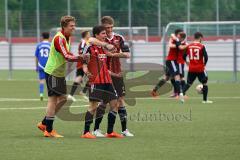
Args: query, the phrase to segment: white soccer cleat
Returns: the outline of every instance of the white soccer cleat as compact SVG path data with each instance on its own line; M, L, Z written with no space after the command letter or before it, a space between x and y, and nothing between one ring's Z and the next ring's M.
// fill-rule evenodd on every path
M125 131L121 132L122 135L126 137L134 137L134 135L132 133L131 134L127 128Z
M68 94L67 100L69 100L75 102L77 101L73 96L69 95Z
M212 101L208 100L206 101L202 101L203 104L212 104L214 102Z
M183 103L184 103L185 99L184 95L182 94L184 93L180 93L179 96L180 101Z
M92 135L93 135L97 137L102 138L106 136L103 134L102 135L102 131L98 129L94 131L93 130Z

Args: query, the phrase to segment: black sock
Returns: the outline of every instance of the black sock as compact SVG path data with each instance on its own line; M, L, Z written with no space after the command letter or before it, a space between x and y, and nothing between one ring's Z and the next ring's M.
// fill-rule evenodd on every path
M182 89L184 89L186 84L185 80L181 80L181 85Z
M74 82L71 89L70 94L72 96L73 96L75 92L78 87L78 85L81 85L79 83L75 82Z
M171 79L171 84L173 85L174 89L174 93L178 93L177 92L175 84L175 79Z
M184 87L183 90L183 94L185 95L187 90L191 87L191 85L187 83Z
M206 101L207 101L208 90L208 86L207 85L203 85L203 90L202 88L203 96L203 100Z
M85 95L88 89L89 88L90 88L89 84L86 84L82 91Z
M125 107L123 106L124 107L119 107L118 109L118 113L120 118L122 129L122 131L125 131L127 128L127 112Z
M47 132L51 132L53 129L53 127L54 117L46 117L46 128Z
M84 134L90 131L90 126L92 122L93 124L93 116L95 115L92 114L88 111L87 110L85 117L85 123L84 130Z
M101 103L100 103L96 111L96 116L95 120L94 131L98 129L99 129L100 124L102 121L103 117L105 113L106 105L105 105Z
M46 125L46 115L42 121L42 124L45 125Z
M181 87L182 88L179 80L175 80L175 86L177 95L178 94L182 93Z
M153 90L153 91L157 92L156 91L167 82L166 81L165 79L161 79L158 83Z
M113 130L115 122L117 112L113 111L110 111L108 115L108 124L107 133L109 134L113 132Z

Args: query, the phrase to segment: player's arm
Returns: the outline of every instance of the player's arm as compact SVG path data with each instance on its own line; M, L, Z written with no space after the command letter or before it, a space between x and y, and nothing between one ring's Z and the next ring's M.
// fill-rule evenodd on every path
M180 41L173 32L170 36L173 40L178 41Z
M170 38L169 41L168 46L171 48L178 48L179 46L180 44L181 46L181 42L180 41L176 41L175 44L172 38Z
M189 62L187 60L187 56L188 56L187 52L188 50L186 46L186 49L183 55L183 58L186 64L189 65Z
M105 42L103 42L93 37L90 37L89 39L89 43L92 44L96 45L101 46L110 51L114 49L114 46Z
M35 52L35 65L36 69L35 67L36 72L38 72L38 59L39 49L37 45Z
M187 44L181 44L177 47L181 50L185 50L187 48Z
M205 67L208 61L208 56L205 46L203 47L203 51L204 63Z
M76 62L82 60L82 56L78 55L80 56L76 56L72 54L73 53L67 51L66 43L65 39L64 39L59 36L55 38L54 41L54 46L57 51L62 54L62 55L67 61L72 62Z

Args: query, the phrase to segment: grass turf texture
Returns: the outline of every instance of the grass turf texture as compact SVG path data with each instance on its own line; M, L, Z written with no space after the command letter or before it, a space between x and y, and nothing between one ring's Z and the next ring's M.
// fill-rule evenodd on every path
M175 159L181 160L192 159L196 160L209 159L240 159L240 125L239 127L240 120L239 116L240 110L239 104L240 100L240 83L209 83L209 94L210 100L214 100L214 104L201 104L202 96L197 94L195 90L195 85L191 88L188 94L191 98L184 104L180 104L178 101L167 98L170 93L163 96L158 99L138 99L136 106L128 106L129 128L136 136L132 138L116 139L109 139L101 138L93 140L83 139L79 138L83 128L83 122L68 122L57 119L54 125L58 132L66 136L62 139L54 139L44 138L42 134L36 127L37 122L39 122L44 115L45 109L41 108L37 109L16 109L23 108L46 107L46 101L42 102L38 101L38 84L34 81L9 81L1 80L0 86L1 90L0 95L0 115L1 119L0 132L0 151L1 159L7 160L8 159L42 159L48 157L48 159L99 159L110 160L114 159L139 160L147 159L151 160L168 159L166 160ZM86 108L71 108L72 113L78 113L87 109ZM106 115L100 129L106 132ZM117 116L117 118L115 130L119 132L121 127ZM151 115L159 115L159 111L164 117L153 119ZM78 106L88 104L85 102L76 102L73 106ZM3 98L14 98L8 100ZM140 115L140 117L135 116Z

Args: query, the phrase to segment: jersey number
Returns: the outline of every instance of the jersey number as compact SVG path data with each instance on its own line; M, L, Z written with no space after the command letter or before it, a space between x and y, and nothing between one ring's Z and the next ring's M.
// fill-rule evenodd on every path
M200 58L200 54L199 56L200 50L195 48L196 49L190 49L190 60L199 60Z
M40 50L41 57L48 57L49 53L49 49L44 48Z

